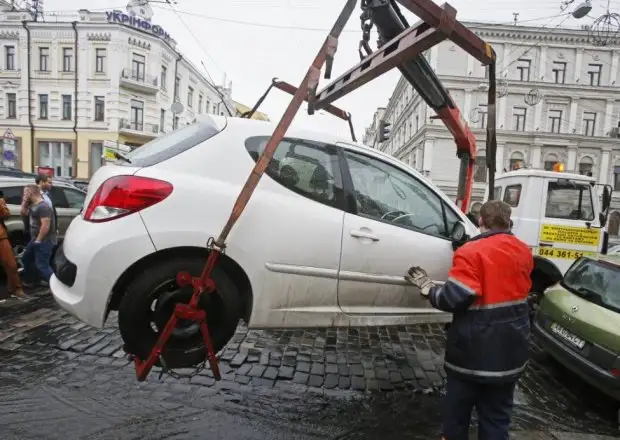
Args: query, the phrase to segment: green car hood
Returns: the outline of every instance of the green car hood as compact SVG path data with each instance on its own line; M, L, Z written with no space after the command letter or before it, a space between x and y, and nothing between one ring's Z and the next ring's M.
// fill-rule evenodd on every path
M589 341L600 345L616 353L620 352L620 313L608 309L593 303L558 286L554 288L547 290L539 307L553 320L571 332Z

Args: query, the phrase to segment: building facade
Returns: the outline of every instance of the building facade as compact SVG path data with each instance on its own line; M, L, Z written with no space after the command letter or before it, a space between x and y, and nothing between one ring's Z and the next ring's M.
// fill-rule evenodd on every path
M193 121L199 113L227 114L227 107L234 116L235 110L231 95L231 84L215 87L176 47L176 43L162 27L150 21L152 13L148 5L129 4L126 11L91 12L81 9L72 20L33 21L29 13L12 9L4 0L0 0L0 143L3 165L33 171L39 166L53 168L55 175L88 178L103 164L104 146L137 147L162 134Z
M534 27L469 23L479 36L492 44L497 54L498 99L497 172L510 169L520 162L528 167L552 169L555 163L563 163L566 171L584 174L591 172L601 184L611 184L614 188L613 210L620 210L620 140L617 135L620 124L620 82L618 41L611 41L604 47L591 45L587 29L543 29ZM383 118L392 124L390 140L375 145L425 174L451 197L456 195L459 164L453 139L440 121L429 119L435 114L401 76L388 102ZM473 200L479 203L483 197L487 176L485 168L485 146L487 115L487 69L451 42L444 42L432 48L425 55L458 106L478 141L478 149ZM617 235L620 213L612 211L610 230Z

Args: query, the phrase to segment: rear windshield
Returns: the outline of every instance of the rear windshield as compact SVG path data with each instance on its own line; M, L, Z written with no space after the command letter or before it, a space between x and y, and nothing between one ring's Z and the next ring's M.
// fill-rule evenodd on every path
M594 219L594 213L591 192L591 186L585 183L578 183L574 181L566 180L560 180L556 182L549 182L547 194L546 211L546 217L551 218L579 220L590 221Z
M599 261L583 258L574 264L565 275L562 284L566 289L596 304L614 311L620 312L620 267L604 261Z
M124 155L129 161L118 160L114 164L121 165L143 167L152 166L169 159L183 152L192 148L217 134L219 132L217 128L204 121L197 121L197 122L166 134L151 141Z

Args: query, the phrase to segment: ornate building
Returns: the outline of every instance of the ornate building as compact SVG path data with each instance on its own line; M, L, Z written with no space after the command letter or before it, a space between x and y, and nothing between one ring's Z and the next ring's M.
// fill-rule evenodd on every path
M498 133L497 170L508 170L520 161L528 167L551 169L557 162L564 163L566 171L584 174L591 172L601 184L611 184L615 188L612 210L620 210L620 140L618 136L620 116L620 82L618 41L610 41L603 47L591 44L588 29L543 29L534 27L469 23L479 36L493 45L498 57ZM436 185L453 197L457 191L458 162L452 138L441 122L430 119L433 113L405 80L401 77L387 104L383 118L392 124L392 135L388 141L374 146L407 163L430 177ZM478 140L476 180L473 199L479 203L482 199L487 178L484 166L487 107L487 69L451 42L445 42L429 50L425 55L454 99ZM616 235L620 224L620 212L612 212L610 231Z

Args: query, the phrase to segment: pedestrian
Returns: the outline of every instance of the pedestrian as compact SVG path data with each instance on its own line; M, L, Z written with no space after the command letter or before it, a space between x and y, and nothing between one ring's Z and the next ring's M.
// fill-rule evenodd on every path
M25 299L26 297L22 288L20 277L18 271L17 261L13 252L12 245L8 237L8 232L4 222L10 215L10 211L7 205L3 191L0 191L0 263L4 270L7 280L9 295L21 299Z
M30 233L31 239L27 246L22 258L24 285L28 286L36 281L37 271L39 276L47 285L53 273L51 266L51 258L52 252L57 241L55 218L52 209L48 203L44 201L41 189L36 185L28 185L30 210Z
M437 287L422 268L412 266L405 278L420 289L422 296L428 299L433 307L454 314L448 331L444 365L447 376L443 418L443 435L445 440L468 440L472 409L476 407L479 440L508 440L515 386L525 369L529 357L528 346L530 327L527 299L531 284L530 275L533 268L533 257L530 249L510 232L511 207L503 201L493 200L485 203L480 210L479 222L481 234L471 239L455 251L452 266L445 284Z
M39 174L35 178L36 185L41 189L42 197L48 204L52 208L54 217L55 225L58 225L56 208L52 202L51 193L52 184L53 180L51 176ZM26 238L26 242L29 242L31 238L29 235L30 224L29 215L29 207L30 194L28 188L30 186L26 186L23 191L22 201L20 213L24 224L24 235Z
M27 184L24 188L22 197L22 201L20 211L21 218L23 223L24 231L24 235L25 241L27 244L30 240L30 235L29 231L30 227L29 224L30 196L30 192Z

